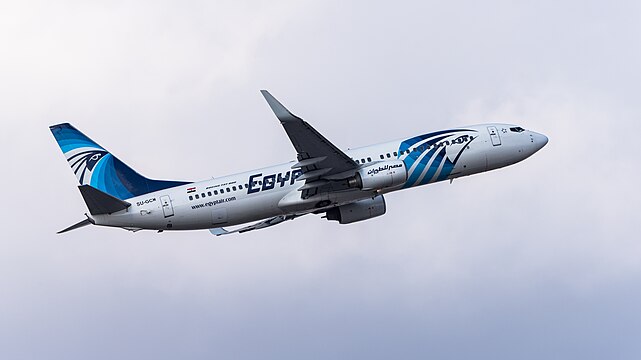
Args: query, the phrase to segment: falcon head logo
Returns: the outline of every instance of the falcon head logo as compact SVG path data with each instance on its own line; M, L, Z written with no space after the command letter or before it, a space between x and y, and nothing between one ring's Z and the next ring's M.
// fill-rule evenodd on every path
M90 183L92 173L96 166L105 155L110 154L106 151L93 149L94 150L87 150L81 151L69 156L68 161L81 184L86 184Z

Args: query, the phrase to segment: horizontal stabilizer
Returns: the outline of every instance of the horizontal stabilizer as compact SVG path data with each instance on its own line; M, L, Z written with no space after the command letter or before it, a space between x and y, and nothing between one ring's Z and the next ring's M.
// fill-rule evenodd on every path
M86 219L81 221L62 230L57 232L57 234L65 233L66 232L80 228L94 223L94 222L92 219L88 218Z
M80 185L79 189L90 212L93 215L109 214L123 210L131 206L131 204L101 191L89 185Z

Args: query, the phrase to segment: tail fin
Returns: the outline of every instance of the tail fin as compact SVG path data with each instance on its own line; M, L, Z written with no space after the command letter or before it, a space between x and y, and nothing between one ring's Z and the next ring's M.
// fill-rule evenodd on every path
M68 123L61 123L49 127L81 185L89 185L118 199L123 200L151 192L186 184L190 182L155 180L149 179L139 174L92 140Z

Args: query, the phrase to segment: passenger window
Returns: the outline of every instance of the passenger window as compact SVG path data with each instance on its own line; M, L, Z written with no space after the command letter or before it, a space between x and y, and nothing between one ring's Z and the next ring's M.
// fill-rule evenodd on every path
M216 190L214 190L214 195L218 195L218 191Z
M381 153L380 158L380 159L384 159L384 157Z
M361 159L361 163L365 164L363 163L365 163L365 159L363 159L365 158Z
M241 185L240 183L238 186L239 189L242 189L243 187L242 183Z
M202 193L201 196L203 198L205 198L205 193Z
M387 158L390 158L391 157L390 153L388 153L386 154Z
M368 157L367 160L369 162L371 162L372 161L370 157Z
M226 191L229 192L230 192L230 188L226 188Z
M394 157L397 157L398 156L397 152L393 152Z
M233 188L233 191L237 191L237 190L236 186L231 187Z
M193 200L193 196L190 195L189 198L190 202L191 201Z
M208 196L212 196L212 192L210 190L207 194Z
M224 190L222 187L220 190L221 195L223 192L224 194Z
M199 199L199 195L197 193L195 196L196 199Z

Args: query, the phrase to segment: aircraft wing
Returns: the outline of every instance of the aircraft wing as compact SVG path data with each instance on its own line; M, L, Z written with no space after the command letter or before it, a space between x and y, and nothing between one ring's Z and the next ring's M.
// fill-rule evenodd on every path
M214 235L217 236L230 234L238 232L239 233L260 229L273 226L281 223L288 220L292 220L297 217L304 215L304 214L300 215L280 215L272 218L266 219L254 224L239 228L235 230L229 231L223 228L213 228L208 230Z
M319 187L326 186L332 176L358 170L358 165L351 158L328 140L308 123L290 112L266 90L260 91L284 128L297 153L298 162L291 168L300 168L304 175L298 180L305 180L305 184L301 189L303 199L316 193Z

